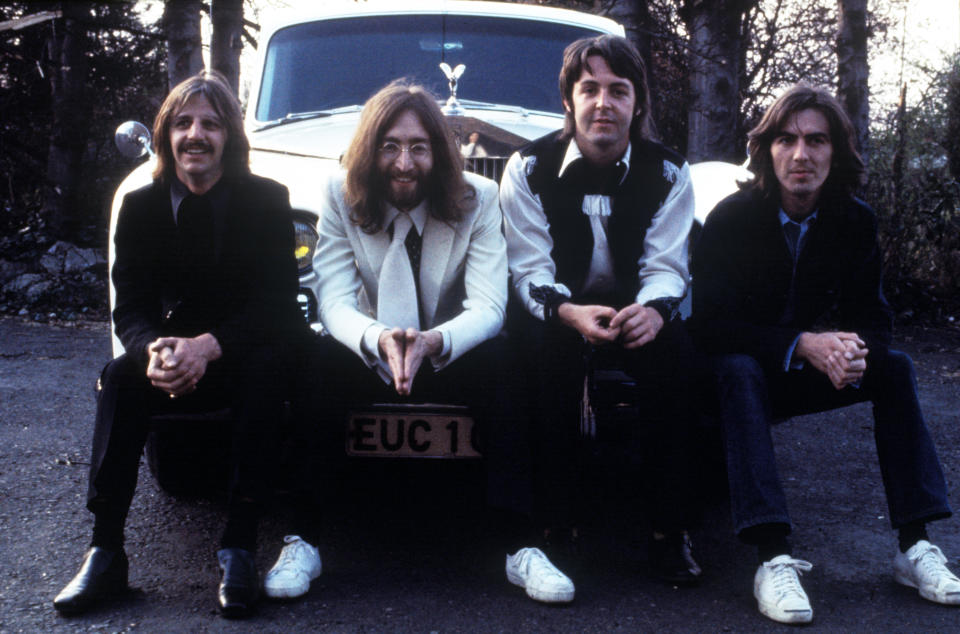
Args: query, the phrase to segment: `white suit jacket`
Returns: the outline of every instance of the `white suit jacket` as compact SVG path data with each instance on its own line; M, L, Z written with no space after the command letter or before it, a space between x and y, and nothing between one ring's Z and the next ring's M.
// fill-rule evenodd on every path
M449 354L435 368L441 368L478 344L496 335L502 329L507 298L507 258L496 182L465 171L464 176L476 194L475 205L457 222L450 224L428 215L423 231L419 280L425 328L448 333L450 340ZM321 321L330 334L361 357L369 365L373 364L360 347L366 328L378 323L375 317L380 270L391 240L385 227L372 234L365 233L349 219L350 209L342 198L346 172L342 170L330 177L324 185L318 229L319 239L312 263L318 280L314 289L318 299Z

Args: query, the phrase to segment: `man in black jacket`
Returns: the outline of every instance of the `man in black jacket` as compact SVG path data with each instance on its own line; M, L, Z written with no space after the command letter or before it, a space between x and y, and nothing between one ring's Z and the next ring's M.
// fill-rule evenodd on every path
M790 623L811 621L812 610L797 573L811 569L809 562L793 558L788 538L791 528L769 428L775 418L832 409L865 400L874 403L876 446L892 524L899 532L899 550L894 561L895 579L902 584L918 588L923 597L941 603L960 604L960 581L946 568L943 553L927 540L926 522L950 516L943 473L919 407L914 369L909 356L888 348L892 328L891 311L883 295L875 213L852 194L861 181L864 166L855 149L853 128L838 101L822 90L799 84L786 92L767 111L758 126L749 133L749 149L755 181L723 201L708 216L693 259L693 315L697 342L710 357L725 445L734 526L741 540L757 546L760 562L753 588L761 613L773 620Z
M104 368L95 424L87 506L95 517L92 541L77 575L54 600L55 609L64 614L81 613L98 601L126 589L128 561L123 547L123 529L136 484L138 468L151 414L232 408L234 421L229 442L232 450L227 526L217 556L223 572L218 599L225 617L248 615L258 595L258 578L252 555L256 544L257 509L262 496L265 449L274 438L283 400L283 377L291 336L303 323L296 304L297 276L288 194L280 184L249 174L249 145L243 131L239 105L220 75L202 72L175 87L163 103L155 121L153 142L158 159L153 184L126 195L117 222L112 276L116 294L113 322L126 352Z

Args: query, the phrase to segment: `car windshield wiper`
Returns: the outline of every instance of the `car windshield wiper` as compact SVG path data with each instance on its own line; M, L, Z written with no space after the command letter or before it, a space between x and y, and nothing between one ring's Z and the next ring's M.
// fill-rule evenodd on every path
M268 129L285 125L290 123L312 119L322 118L345 112L357 111L361 110L361 106L355 105L351 105L332 109L291 113L290 113L279 119L266 122L255 130L259 132Z
M465 99L457 99L461 106L477 109L502 110L516 112L521 114L525 114L529 111L521 106L501 104Z
M478 101L467 99L458 99L458 103L463 107L481 110L499 110L509 112L514 112L523 116L534 114L558 115L560 113L540 110L531 110L521 106Z

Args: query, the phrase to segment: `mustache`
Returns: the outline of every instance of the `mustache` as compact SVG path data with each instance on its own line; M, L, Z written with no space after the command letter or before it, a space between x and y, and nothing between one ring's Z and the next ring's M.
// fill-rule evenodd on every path
M178 145L177 150L179 152L184 152L193 149L197 149L205 151L212 151L212 147L210 144L203 141L184 141Z

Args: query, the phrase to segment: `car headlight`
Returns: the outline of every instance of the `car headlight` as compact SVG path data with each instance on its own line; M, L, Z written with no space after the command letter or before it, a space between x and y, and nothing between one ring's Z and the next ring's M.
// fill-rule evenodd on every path
M312 261L318 238L318 234L315 228L316 220L312 215L302 214L304 215L295 215L293 220L295 235L295 255L298 267L298 271L301 275L309 271L312 267Z

